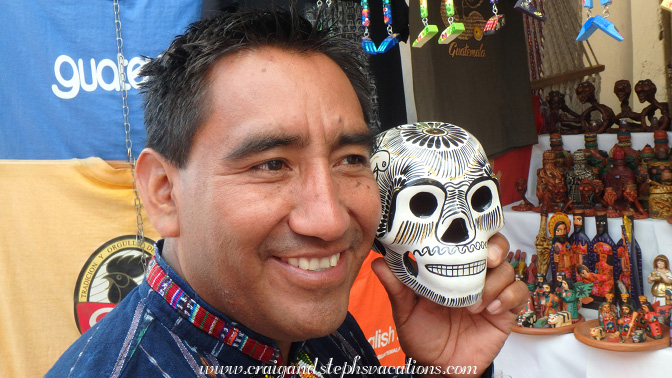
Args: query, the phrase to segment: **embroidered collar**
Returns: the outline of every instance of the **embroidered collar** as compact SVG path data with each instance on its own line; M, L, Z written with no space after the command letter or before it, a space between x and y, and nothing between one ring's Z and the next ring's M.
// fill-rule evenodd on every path
M171 279L157 262L155 257L149 263L146 280L151 288L162 297L174 309L183 317L199 329L255 359L264 363L281 364L280 350L276 347L262 343L248 336L238 328L221 318L208 311L200 305L183 290Z

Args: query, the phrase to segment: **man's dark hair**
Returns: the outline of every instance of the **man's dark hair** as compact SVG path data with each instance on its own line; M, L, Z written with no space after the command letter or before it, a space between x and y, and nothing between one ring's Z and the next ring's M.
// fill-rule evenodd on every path
M145 121L147 133L147 147L153 148L177 167L182 167L186 164L194 135L209 113L209 93L211 67L219 58L243 51L249 51L264 47L275 47L299 54L324 54L338 64L347 76L357 95L363 111L366 123L370 125L371 105L369 95L369 85L365 75L366 67L361 47L355 42L330 33L327 27L315 27L328 24L318 18L315 25L298 15L293 6L288 9L250 10L228 13L191 24L183 35L177 37L167 50L144 66L140 74L146 78L142 85L144 97Z

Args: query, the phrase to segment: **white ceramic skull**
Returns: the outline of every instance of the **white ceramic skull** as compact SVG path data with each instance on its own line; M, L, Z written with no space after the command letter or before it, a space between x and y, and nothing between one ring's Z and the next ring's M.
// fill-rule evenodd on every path
M482 147L475 137L459 127L448 123L424 122L399 126L377 135L370 167L378 183L383 208L374 248L383 255L391 269L400 280L419 294L439 304L451 307L462 307L471 305L481 297L486 273L487 240L503 227L504 222L497 183Z

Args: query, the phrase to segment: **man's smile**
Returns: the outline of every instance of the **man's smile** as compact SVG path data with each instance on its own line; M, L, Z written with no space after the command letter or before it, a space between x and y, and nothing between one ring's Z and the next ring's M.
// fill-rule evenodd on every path
M328 269L337 265L340 258L341 253L339 252L328 257L324 257L320 258L316 257L310 258L303 257L299 258L288 258L287 260L288 264L292 265L301 269L311 271L318 271Z

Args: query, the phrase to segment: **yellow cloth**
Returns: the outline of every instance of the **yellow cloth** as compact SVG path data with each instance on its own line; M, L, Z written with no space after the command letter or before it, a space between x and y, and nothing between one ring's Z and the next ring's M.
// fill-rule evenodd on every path
M75 321L75 290L81 271L97 250L116 238L127 236L134 239L136 231L136 214L130 169L114 169L99 157L80 160L35 161L23 160L0 160L0 283L3 291L0 297L0 374L4 377L42 377L66 348L81 335ZM157 241L158 235L143 212L145 237Z

